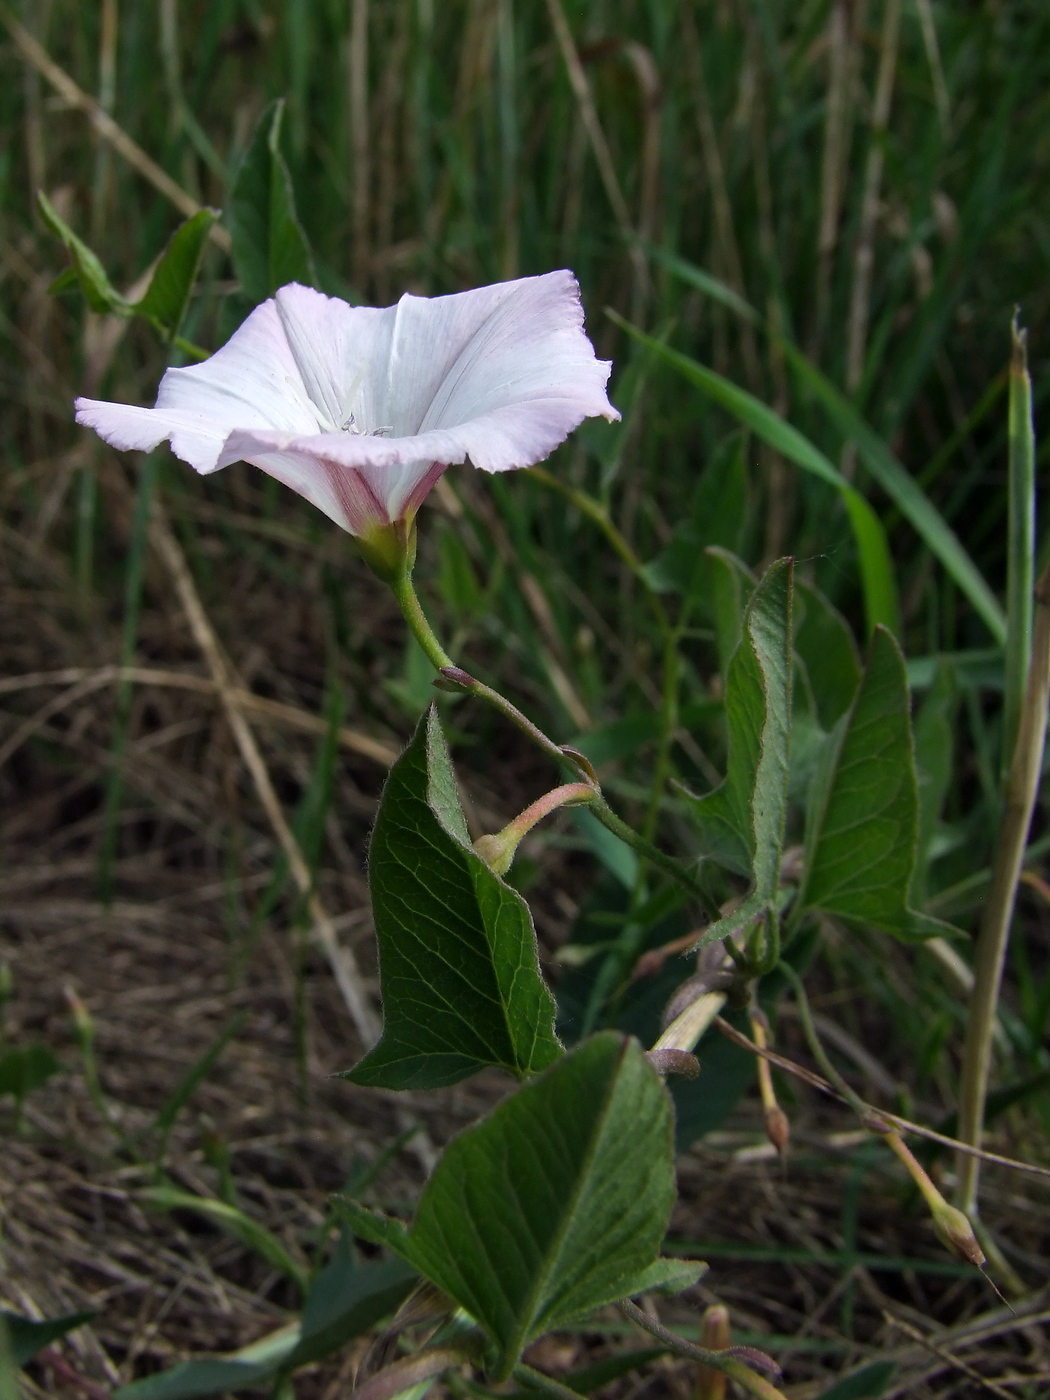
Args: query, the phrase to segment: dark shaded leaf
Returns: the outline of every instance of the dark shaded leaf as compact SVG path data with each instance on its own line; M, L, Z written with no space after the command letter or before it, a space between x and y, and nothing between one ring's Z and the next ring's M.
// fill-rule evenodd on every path
M706 598L710 596L711 565L704 552L710 545L732 550L739 550L746 520L748 488L745 454L746 434L737 432L716 451L700 477L689 516L676 527L672 539L663 551L643 568L647 581L657 592L675 591L687 597Z
M810 792L803 882L796 902L797 910L814 909L881 930L906 940L954 933L950 926L909 909L907 900L915 860L918 824L918 801L907 682L903 657L890 632L880 628L872 641L867 666L852 707L829 736Z
M231 234L233 262L244 293L256 305L267 299L279 288L291 282L314 286L317 280L311 253L297 214L290 174L280 148L284 100L280 99L270 104L261 116L232 183L226 217Z
M196 1400L201 1397L223 1394L262 1385L276 1375L283 1367L298 1341L300 1327L292 1323L233 1356L221 1358L204 1358L181 1363L167 1371L131 1383L114 1392L114 1400Z
M301 1337L285 1364L289 1369L321 1359L368 1330L383 1318L395 1312L413 1287L417 1277L416 1269L399 1257L362 1265L355 1261L348 1236L344 1232L330 1261L311 1283L301 1318Z
M1 1310L0 1315L6 1323L13 1362L17 1366L23 1366L42 1349L95 1317L96 1312L89 1310L65 1315L50 1319L34 1320Z
M487 1065L501 1066L520 1076L541 1070L562 1053L554 1031L555 1003L540 974L535 933L527 903L473 851L458 800L452 768L434 705L421 720L411 743L390 771L380 804L370 850L369 875L378 945L384 1020L383 1035L377 1046L346 1076L357 1083L402 1089L452 1084Z
M145 296L132 307L136 313L148 318L169 340L177 334L183 322L212 226L220 216L217 210L204 208L185 222L174 232L154 272Z
M879 623L900 631L900 612L894 568L884 528L871 506L842 476L824 453L776 412L725 377L640 331L610 310L610 317L632 336L728 412L774 450L840 492L855 538L869 628ZM945 531L947 527L916 485L911 484Z

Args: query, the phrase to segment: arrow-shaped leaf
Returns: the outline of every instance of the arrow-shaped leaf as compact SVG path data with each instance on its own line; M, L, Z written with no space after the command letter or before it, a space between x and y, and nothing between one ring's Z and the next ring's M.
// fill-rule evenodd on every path
M311 252L296 211L291 176L281 151L280 140L284 103L281 98L268 106L261 116L232 183L227 213L232 242L232 258L245 295L256 304L268 299L280 287L292 281L315 286L316 278Z
M685 1286L703 1270L699 1264L683 1275L677 1263L657 1258L675 1196L670 1098L638 1043L615 1032L602 1032L586 1041L450 1143L424 1191L412 1229L349 1201L341 1202L350 1226L363 1238L394 1248L481 1324L501 1349L493 1380L505 1379L530 1339L621 1298L650 1288Z
M382 1040L346 1077L357 1083L401 1089L448 1085L492 1064L520 1076L541 1071L562 1053L554 1031L555 1003L540 974L535 932L527 903L475 853L469 839L436 709L430 706L408 748L392 768L382 797L370 848L369 876L378 946L384 1022Z

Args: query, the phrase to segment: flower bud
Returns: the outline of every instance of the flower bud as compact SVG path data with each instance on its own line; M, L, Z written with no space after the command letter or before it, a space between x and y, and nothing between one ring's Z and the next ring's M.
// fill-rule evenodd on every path
M692 1080L698 1077L700 1070L699 1062L694 1054L678 1049L672 1048L658 1048L648 1052L647 1057L658 1073L663 1077L673 1074Z
M965 1213L945 1202L932 1209L932 1216L935 1233L948 1250L963 1262L982 1269L987 1261L973 1230L970 1220Z
M730 1321L728 1309L724 1305L716 1304L708 1307L702 1315L700 1333L700 1345L710 1351L723 1351L730 1346ZM700 1362L697 1367L695 1400L722 1400L726 1392L726 1374Z
M503 876L510 868L520 841L541 819L561 806L573 806L592 801L595 791L588 783L565 784L552 790L534 802L498 833L483 835L474 842L474 850L497 875ZM456 668L445 668L446 673Z
M71 986L66 986L63 992L71 1012L77 1041L81 1049L90 1048L93 1043L95 1034L93 1020L87 1007Z

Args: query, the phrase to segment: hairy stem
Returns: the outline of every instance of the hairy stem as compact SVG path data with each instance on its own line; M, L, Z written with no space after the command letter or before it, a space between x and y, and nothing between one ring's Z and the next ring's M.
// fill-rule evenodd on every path
M974 985L970 1000L963 1060L960 1102L959 1139L970 1147L980 1147L990 1070L993 1035L1003 969L1013 911L1030 824L1040 780L1050 697L1050 565L1046 567L1035 589L1036 608L1030 668L1008 782L1005 807L993 866L992 881L977 941L974 963ZM958 1204L969 1214L976 1213L981 1159L968 1154L959 1160Z
M651 1317L630 1300L626 1299L616 1304L620 1311L641 1328L679 1354L692 1358L728 1375L750 1393L766 1400L784 1400L783 1394L752 1367L758 1367L775 1376L780 1376L780 1368L768 1355L752 1347L730 1347L723 1351L713 1351L689 1342Z

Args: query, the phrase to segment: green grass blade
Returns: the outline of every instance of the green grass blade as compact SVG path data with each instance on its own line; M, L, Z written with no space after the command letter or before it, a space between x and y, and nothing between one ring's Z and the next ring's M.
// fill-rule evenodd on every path
M816 397L843 436L854 443L870 475L883 488L982 617L997 643L1003 645L1006 638L1006 617L996 597L958 539L914 479L896 459L878 434L866 424L851 404L791 341L778 334L776 340L799 379ZM748 321L754 321L758 315L754 308L714 277L677 256L651 247L648 251L678 277L712 297ZM809 471L815 469L792 455L789 447L770 441L756 424L752 429L773 446ZM829 459L822 459L841 482ZM705 375L714 374L698 366Z
M897 460L881 438L864 421L848 401L820 371L791 343L780 338L781 349L800 380L822 404L829 417L845 438L854 443L870 475L886 492L973 606L999 645L1006 641L1006 617L999 602L958 538L913 478Z
M721 375L637 329L610 310L611 317L634 338L725 409L780 454L839 491L847 511L858 552L868 631L881 624L900 636L901 625L898 592L886 534L874 510L846 481L833 464L812 442L765 404Z

